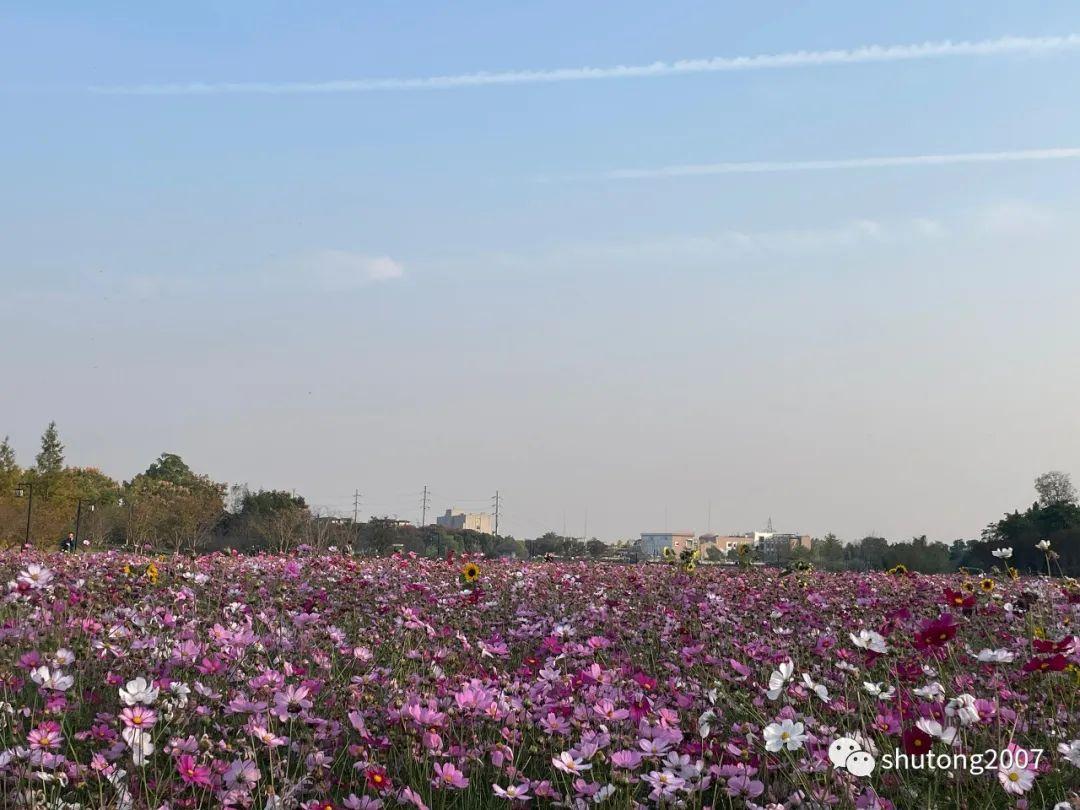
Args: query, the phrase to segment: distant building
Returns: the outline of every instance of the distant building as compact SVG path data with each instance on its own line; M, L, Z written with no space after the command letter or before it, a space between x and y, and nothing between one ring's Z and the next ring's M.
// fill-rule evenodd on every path
M491 515L484 513L475 513L455 512L452 508L446 510L445 514L436 517L436 525L452 530L470 530L486 534L492 534L492 520Z
M708 533L700 536L698 540L699 547L703 555L707 555L710 549L715 549L722 554L726 555L732 551L737 550L739 546L745 546L754 547L755 543L754 534L750 533L731 535L720 535L712 533Z
M755 532L756 545L764 559L768 560L773 556L789 553L800 548L810 551L812 545L812 539L810 535L803 535L792 533L764 532Z
M662 533L642 533L638 542L639 553L642 559L656 559L661 558L665 547L670 547L677 555L687 548L692 549L696 547L695 536L693 532L664 532Z

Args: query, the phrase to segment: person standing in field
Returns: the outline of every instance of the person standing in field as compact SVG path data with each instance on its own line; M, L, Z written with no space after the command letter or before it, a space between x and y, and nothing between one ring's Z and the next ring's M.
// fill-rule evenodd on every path
M75 536L73 532L69 532L66 538L62 539L60 543L60 551L67 553L74 552L76 548Z

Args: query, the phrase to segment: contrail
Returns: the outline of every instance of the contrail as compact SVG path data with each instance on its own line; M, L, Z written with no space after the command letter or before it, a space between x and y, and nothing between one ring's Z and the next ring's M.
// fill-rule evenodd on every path
M1080 147L1058 148L987 152L912 155L846 159L771 162L728 162L705 164L674 165L656 168L615 170L590 177L602 179L650 179L675 177L762 173L888 168L897 167L1056 160L1080 158Z
M305 82L202 82L99 86L89 88L92 93L143 95L281 94L347 93L394 90L439 89L484 86L670 76L674 75L922 60L954 57L1014 54L1042 54L1080 47L1080 35L1070 34L1063 36L1037 37L1012 36L976 41L942 41L897 45L872 45L855 48L685 60L637 65L605 67L585 67L498 72L486 72L410 78L382 78Z

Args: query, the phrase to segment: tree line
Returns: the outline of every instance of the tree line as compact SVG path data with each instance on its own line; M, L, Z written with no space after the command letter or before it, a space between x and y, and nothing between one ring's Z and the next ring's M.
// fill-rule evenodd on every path
M77 532L80 546L197 553L226 548L247 552L262 550L284 553L303 545L377 554L399 551L429 556L471 552L491 557L586 559L634 558L631 541L612 545L599 540L563 537L552 532L526 540L430 525L419 527L389 518L374 518L364 523L314 513L301 495L279 490L251 490L245 485L230 486L193 471L178 454L165 452L129 481L118 482L93 467L67 467L57 424L49 423L41 438L40 449L32 465L21 468L7 436L0 443L0 545L55 547L68 532ZM961 569L986 570L1004 563L991 552L1005 547L1013 550L1006 563L1020 572L1080 575L1080 503L1068 474L1053 470L1035 479L1036 500L1023 511L1016 510L989 524L978 539L958 539L949 544L929 541L925 535L898 543L873 535L845 544L834 533L813 539L811 549L781 550L758 562L787 565L801 560L827 570L886 570L898 566L924 573L942 573Z

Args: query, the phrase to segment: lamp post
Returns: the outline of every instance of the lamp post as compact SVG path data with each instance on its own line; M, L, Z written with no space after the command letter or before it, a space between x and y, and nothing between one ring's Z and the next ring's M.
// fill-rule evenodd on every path
M132 538L133 504L130 498L122 496L117 499L117 506L120 508L126 508L127 512L127 520L125 526L125 544L134 550L134 546Z
M77 510L75 530L75 536L74 540L76 549L78 548L79 534L80 529L82 508L84 501L83 499L79 499L77 503ZM96 509L96 504L88 503L89 512L94 512Z
M28 503L24 545L29 546L30 540L33 494L33 484L30 482L24 482L19 484L15 492L16 498L28 497Z

